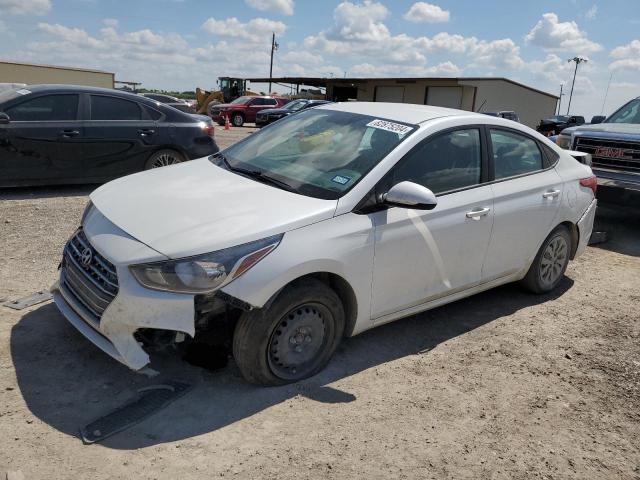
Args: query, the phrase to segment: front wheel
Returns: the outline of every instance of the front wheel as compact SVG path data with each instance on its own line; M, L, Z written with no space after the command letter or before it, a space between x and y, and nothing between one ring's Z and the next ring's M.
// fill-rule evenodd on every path
M232 124L236 127L242 127L244 123L244 117L242 114L238 113L234 113L232 116L231 120Z
M325 284L315 279L305 279L285 288L268 307L244 313L236 326L233 342L233 356L243 376L252 383L268 386L292 383L314 375L324 368L334 353L343 335L345 319L343 306L337 294Z
M549 292L556 288L562 279L567 268L569 260L571 244L571 239L569 231L565 226L561 225L551 232L545 240L539 250L530 268L522 282L525 287L534 293L540 294Z

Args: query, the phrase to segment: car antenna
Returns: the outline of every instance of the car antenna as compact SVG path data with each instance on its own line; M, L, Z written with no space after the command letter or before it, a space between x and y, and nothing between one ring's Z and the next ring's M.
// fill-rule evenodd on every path
M487 101L486 99L485 99L478 109L476 110L476 114L477 113L481 112L483 108Z

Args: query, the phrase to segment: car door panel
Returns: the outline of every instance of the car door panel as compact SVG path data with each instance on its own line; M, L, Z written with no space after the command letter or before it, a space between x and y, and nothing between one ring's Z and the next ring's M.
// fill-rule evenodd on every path
M375 227L374 279L372 289L372 318L381 317L468 287L481 281L482 266L490 237L493 220L491 187L486 185L455 193L438 197L438 205L431 211L394 208L371 214ZM488 209L487 213L468 217L471 212Z
M79 175L81 169L82 149L84 130L77 117L78 105L78 95L45 95L30 99L8 108L7 113L12 118L9 124L0 126L0 182L4 185L37 183L49 180L64 181L73 179Z
M490 147L492 154L493 168L498 180L491 185L494 199L494 225L490 244L483 269L483 278L488 280L513 273L527 268L542 242L554 227L563 193L563 182L554 168L545 168L544 157L536 141L520 133L505 131L493 136L496 131L492 129ZM493 144L509 138L513 141L512 145L518 152L510 154L508 145L497 146ZM502 178L510 173L520 173L512 178Z
M144 168L145 163L156 147L160 134L157 122L145 117L144 110L137 103L127 100L112 97L91 95L91 106L89 119L85 124L85 150L84 167L87 172L92 172L92 176L108 179L140 171ZM139 117L134 119L135 112L133 106L139 110ZM102 113L97 113L98 107Z
M486 154L481 126L455 128L432 136L420 142L396 164L379 184L378 196L400 181L412 181L430 189L437 194L438 203L434 209L429 211L401 208L391 208L371 214L375 229L375 245L374 276L372 290L372 318L381 317L456 291L480 282L483 262L490 236L493 218L492 189L486 182ZM369 140L372 145L379 141L375 132Z

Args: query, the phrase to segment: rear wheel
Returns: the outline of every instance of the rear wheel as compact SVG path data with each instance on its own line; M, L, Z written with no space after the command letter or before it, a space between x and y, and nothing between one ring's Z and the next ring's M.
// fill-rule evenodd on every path
M245 121L244 116L240 113L233 113L231 119L232 124L237 127L242 127Z
M294 382L310 377L324 368L335 351L342 337L344 329L344 311L340 299L330 287L315 279L306 279L293 284L282 291L268 307L243 314L239 320L235 330L233 342L233 354L243 376L250 382L263 385L280 385Z
M562 279L568 265L571 245L571 239L569 231L565 226L561 225L554 230L544 241L522 283L529 290L535 293L546 293L555 289Z
M145 170L176 164L185 161L185 159L183 155L176 151L168 149L164 149L156 152L148 159L145 165Z

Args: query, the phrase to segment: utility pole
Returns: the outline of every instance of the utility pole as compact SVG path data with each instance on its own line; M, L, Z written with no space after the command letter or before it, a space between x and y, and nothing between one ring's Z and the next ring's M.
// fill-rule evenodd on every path
M275 34L273 31L272 35L271 56L270 64L269 85L269 89L268 94L270 95L271 93L272 79L273 66L273 62L274 52L278 49L278 45L275 40Z
M560 86L560 93L559 98L556 115L560 115L561 104L562 100L562 96L564 95L563 90L563 83L561 83Z
M575 56L574 58L568 60L569 64L571 62L575 62L575 66L572 84L569 101L567 112L567 115L569 115L571 103L574 87L576 75L577 73L578 65L583 62L587 62L588 60L584 58Z

